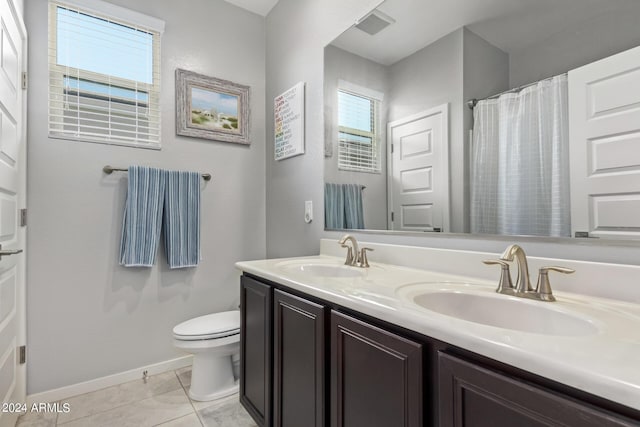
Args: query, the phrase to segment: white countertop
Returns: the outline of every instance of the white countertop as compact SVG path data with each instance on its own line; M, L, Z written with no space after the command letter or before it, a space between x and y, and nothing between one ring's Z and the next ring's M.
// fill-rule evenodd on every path
M541 304L553 310L575 313L592 320L599 330L591 335L561 336L525 332L480 324L437 313L418 306L412 299L411 289L421 286L415 284L443 282L467 283L472 289L494 295L499 269L494 270L496 280L490 280L373 262L361 277L319 277L305 272L299 267L305 265L341 265L345 260L332 256L320 256L240 262L235 265L240 270L322 299L465 349L621 404L640 411L640 304L573 293L554 291L557 301L552 303L526 300L528 304ZM514 298L498 294L499 298Z

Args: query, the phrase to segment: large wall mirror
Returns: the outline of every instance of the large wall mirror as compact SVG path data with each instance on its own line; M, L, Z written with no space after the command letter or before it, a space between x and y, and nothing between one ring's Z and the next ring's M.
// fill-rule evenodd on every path
M640 2L634 0L507 0L448 1L386 0L327 46L324 53L325 142L325 228L565 237L640 238L640 47Z

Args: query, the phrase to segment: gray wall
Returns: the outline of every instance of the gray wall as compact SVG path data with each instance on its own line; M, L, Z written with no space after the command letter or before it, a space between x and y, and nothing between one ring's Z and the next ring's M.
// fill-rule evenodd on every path
M339 0L280 0L266 18L266 74L267 78L266 95L267 134L266 141L266 194L267 254L269 258L317 254L324 227L323 187L324 144L323 105L323 65L324 47L354 22L378 4L378 0L353 0L346 2ZM305 154L276 162L274 158L273 98L300 81L306 82L305 117ZM304 222L304 200L313 200L315 220L309 225Z
M631 3L625 7L617 7L606 13L600 14L583 23L577 28L571 28L559 33L550 35L547 39L512 54L510 59L511 87L515 87L560 74L592 62L640 45L640 25L638 25L638 5Z
M459 29L445 36L408 57L390 66L390 102L389 121L395 121L443 104L449 104L449 149L450 205L451 231L460 232L464 231L464 215L466 211L464 194L465 156L465 133L462 126L463 116L463 30Z
M393 64L390 68L390 87L391 91L389 121L395 121L445 103L450 103L450 110L458 110L461 105L462 89L463 31L459 29L447 35L409 56ZM460 122L458 115L450 114L450 123ZM460 140L460 131L450 134L452 140Z
M322 231L322 221L316 221L310 226L304 226L302 220L302 204L306 197L313 197L316 219L322 211L322 146L322 58L324 46L353 23L355 17L364 14L372 8L365 1L342 3L336 0L281 0L267 19L267 117L273 117L271 102L274 96L301 80L306 81L308 90L306 103L307 119L306 125L307 149L313 147L312 155L301 156L277 165L273 160L273 125L267 126L267 253L269 257L284 256L298 256L318 253L320 237L338 239L343 233ZM539 256L620 263L640 264L640 244L622 242L605 246L592 241L487 237L459 235L453 236L373 233L353 233L363 241L468 250L500 252L510 243L522 243L529 254ZM375 259L375 253L369 257Z
M264 258L266 254L265 231L264 145L265 135L265 72L264 19L220 0L190 0L188 6L179 2L147 0L110 0L114 3L166 20L166 30L162 40L162 151L155 151L51 139L47 135L47 0L30 0L26 5L26 23L30 38L29 57L30 81L28 105L28 195L29 217L27 266L28 282L27 294L29 363L28 394L35 393L171 359L183 355L172 346L172 329L177 323L196 316L233 308L238 297L238 274L234 268L235 261ZM214 179L202 188L202 260L199 268L169 271L162 250L153 269L122 268L117 264L117 255L127 180L125 174L104 175L100 169L107 164L124 167L136 164L210 172ZM175 97L174 72L177 67L251 86L251 147L175 136Z
M464 28L464 72L463 97L465 102L471 99L476 99L480 100L509 89L509 55L480 37L469 29ZM473 111L465 105L464 109L464 129L471 129L473 124Z
M389 90L388 85L388 67L350 53L334 46L326 46L324 57L324 96L326 101L324 111L326 139L325 144L331 143L332 147L330 156L325 157L324 177L325 183L352 183L364 185L366 189L363 193L363 208L365 228L370 229L387 229L387 175L386 125L387 123ZM339 80L343 80L385 94L385 99L381 102L380 115L380 139L381 173L366 173L338 170L338 115L337 108L331 108L338 105L337 92Z
M467 107L466 102L472 99L483 99L509 89L509 55L496 47L468 29L464 27L463 101L463 125L465 154L464 165L465 175L463 179L465 207L463 219L463 228L459 231L470 232L471 197L470 191L470 167L471 159L470 155L472 142L470 138L469 130L473 128L473 110Z

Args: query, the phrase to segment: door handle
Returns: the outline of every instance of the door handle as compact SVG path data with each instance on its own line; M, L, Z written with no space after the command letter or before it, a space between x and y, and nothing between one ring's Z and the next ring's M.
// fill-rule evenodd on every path
M0 245L0 261L3 255L4 256L5 256L18 254L23 252L23 249L8 250L4 250L2 249L2 245Z

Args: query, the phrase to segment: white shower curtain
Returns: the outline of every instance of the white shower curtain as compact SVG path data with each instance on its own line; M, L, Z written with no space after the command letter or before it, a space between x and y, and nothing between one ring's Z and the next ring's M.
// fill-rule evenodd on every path
M570 236L569 160L567 76L563 75L539 82L516 93L505 94L496 99L479 101L474 110L473 143L471 157L471 232L509 235Z

